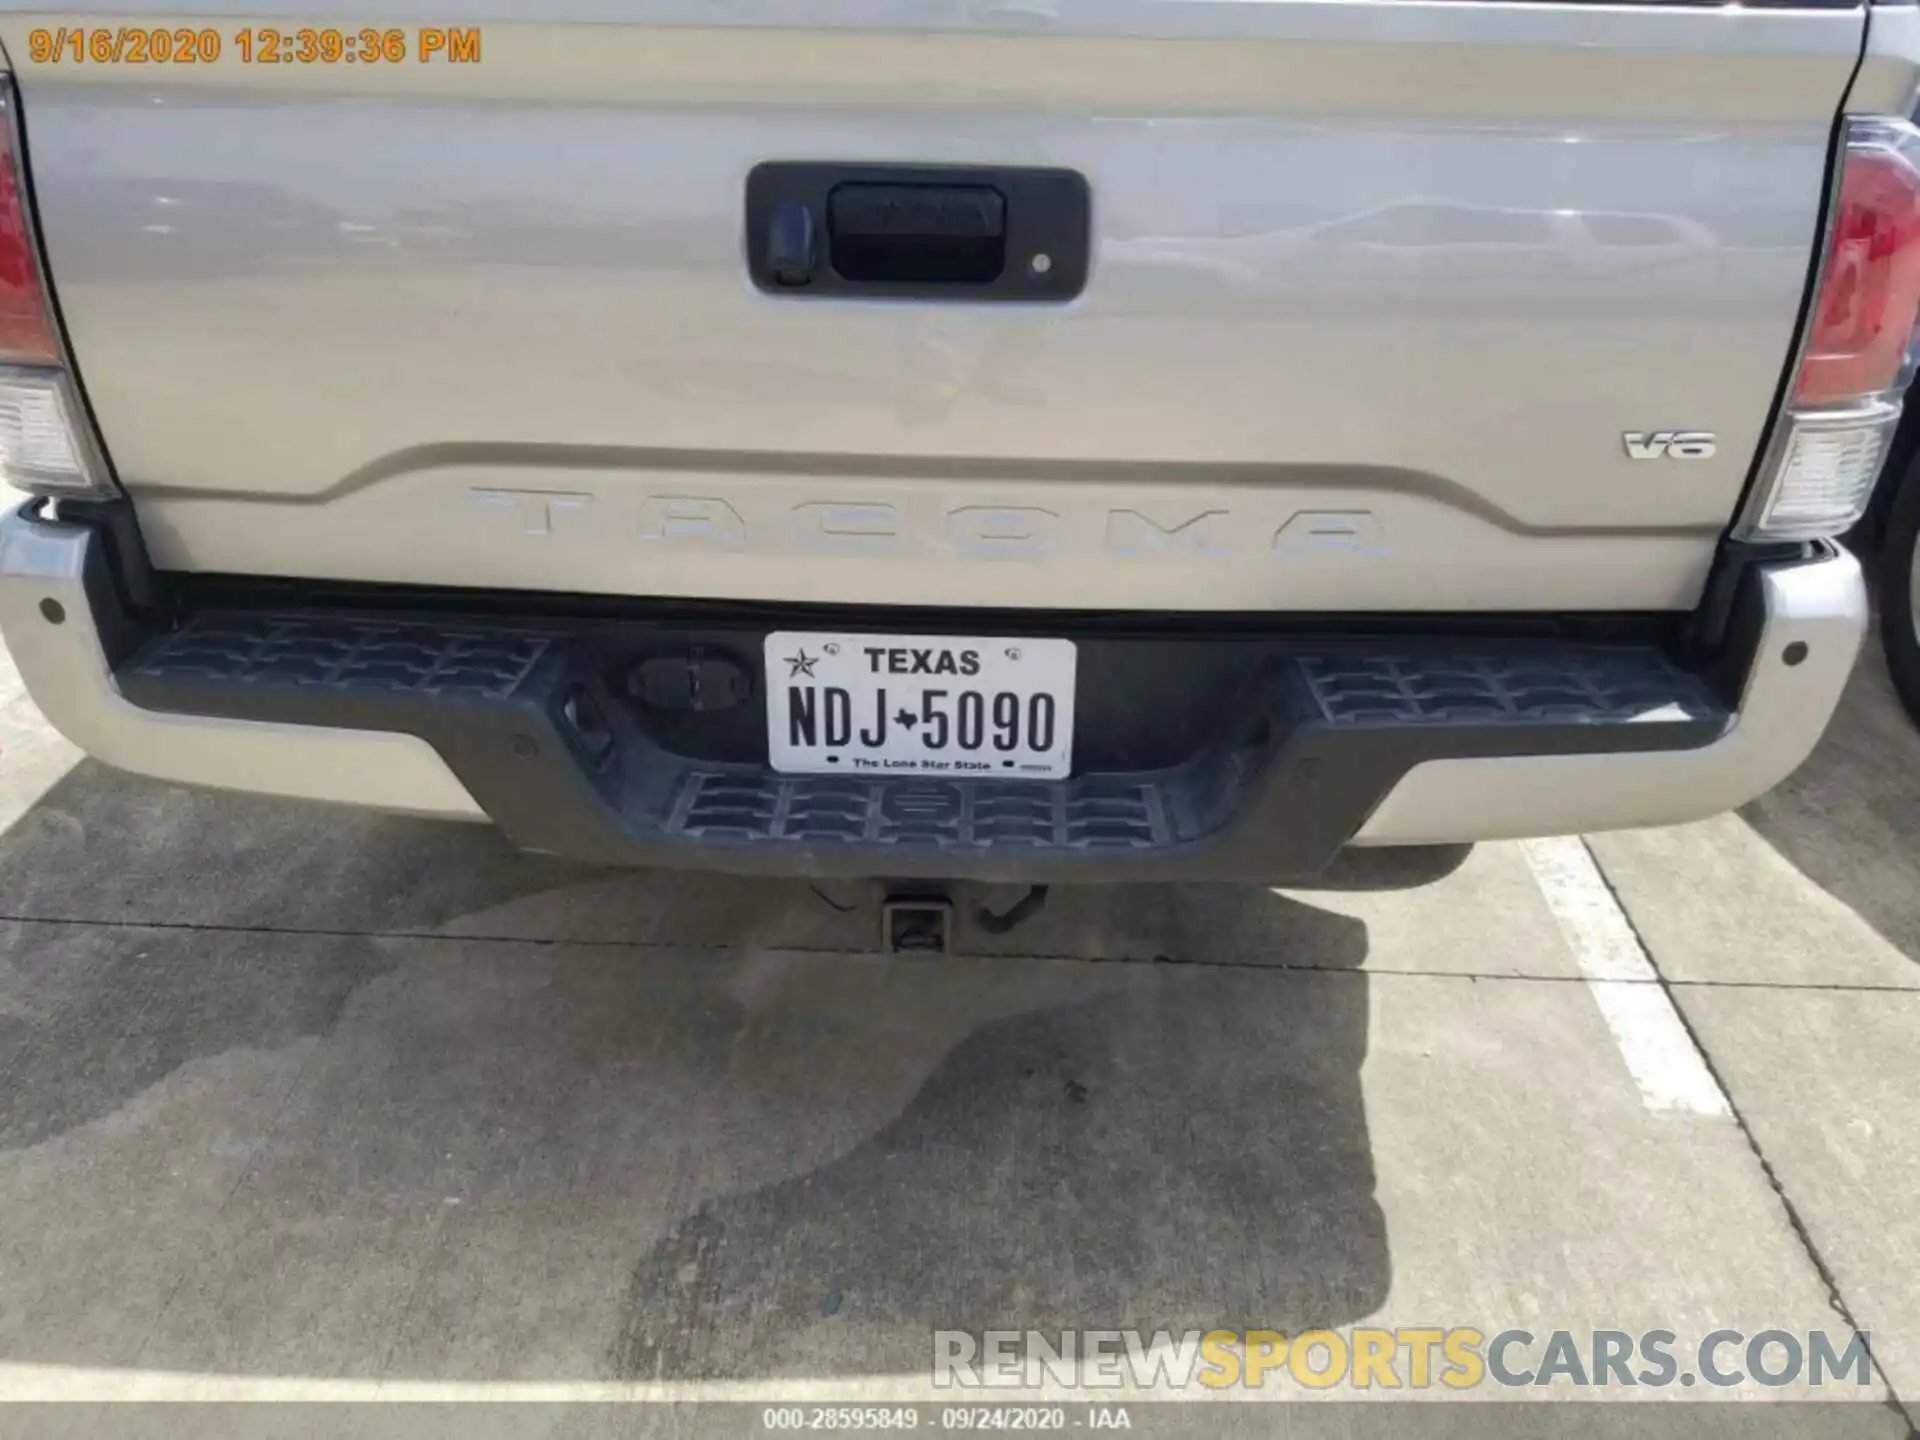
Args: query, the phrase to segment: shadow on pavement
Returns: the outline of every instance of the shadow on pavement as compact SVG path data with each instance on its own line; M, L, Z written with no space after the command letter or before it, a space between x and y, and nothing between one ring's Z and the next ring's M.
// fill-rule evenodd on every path
M880 947L879 885L594 868L517 852L492 827L438 822L164 785L85 760L0 837L0 916L370 934L436 932L469 936L706 948L740 946L873 951ZM1239 939L1236 963L1254 963L1295 937L1267 926L1275 906L1246 906L1245 887L1208 885L1057 886L1041 914L1006 937L992 937L971 922L980 907L1002 912L1025 893L1019 886L963 886L956 897L963 942L972 953L1124 959L1183 959ZM1436 883L1460 868L1470 846L1347 851L1312 887L1322 891L1404 889ZM1249 913L1259 922L1250 930L1235 921Z
M1335 1326L1368 1316L1385 1299L1391 1271L1360 1085L1369 1021L1365 923L1262 890L1153 887L1104 893L1153 952L1228 965L1088 965L1032 958L887 959L866 953L878 929L864 900L843 913L801 883L590 871L514 855L492 832L170 789L84 764L0 839L0 894L17 921L0 927L0 1360L254 1374L520 1379L926 1375L935 1328ZM1309 958L1315 974L1232 967L1250 952ZM1368 860L1415 883L1446 859Z
M1289 977L1276 995L1276 976L1182 977L996 1021L968 1035L929 1076L904 1111L852 1150L805 1174L705 1202L637 1261L613 1366L622 1378L675 1379L927 1372L934 1329L1168 1328L1273 1327L1288 1331L1349 1323L1374 1311L1385 1297L1390 1269L1356 1074L1365 1049L1366 983L1361 975Z

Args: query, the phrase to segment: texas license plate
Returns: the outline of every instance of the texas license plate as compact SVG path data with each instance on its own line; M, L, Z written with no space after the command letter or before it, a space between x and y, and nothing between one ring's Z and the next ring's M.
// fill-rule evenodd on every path
M770 764L785 773L967 775L1059 779L1071 773L1076 654L1073 642L1057 639L884 635L825 632L775 632L765 640Z

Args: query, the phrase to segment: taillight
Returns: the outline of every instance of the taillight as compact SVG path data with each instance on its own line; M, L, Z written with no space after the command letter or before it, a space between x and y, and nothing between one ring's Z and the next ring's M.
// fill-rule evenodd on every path
M1752 507L1736 533L1747 539L1790 540L1835 535L1850 527L1865 509L1901 409L1903 371L1920 313L1920 131L1906 121L1874 118L1849 121L1830 221L1789 400L1770 444Z
M16 489L42 495L99 496L114 491L72 379L52 316L21 171L12 97L4 78L0 77L0 204L0 480Z
M1908 149L1920 132L1904 122L1857 121L1850 127L1832 223L1808 325L1793 397L1796 406L1842 403L1890 390L1897 380L1920 308L1920 174Z
M0 135L0 145L5 151L5 164L0 166L0 361L57 364L60 358L48 314L35 247L20 186L10 134Z

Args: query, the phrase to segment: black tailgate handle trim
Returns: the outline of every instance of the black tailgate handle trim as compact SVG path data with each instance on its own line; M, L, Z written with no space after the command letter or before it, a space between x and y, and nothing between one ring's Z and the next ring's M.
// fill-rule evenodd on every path
M749 272L760 290L790 298L810 295L932 299L963 302L1059 302L1077 297L1087 282L1091 246L1090 193L1085 178L1070 170L1051 168L889 165L770 161L754 168L746 181L745 234Z

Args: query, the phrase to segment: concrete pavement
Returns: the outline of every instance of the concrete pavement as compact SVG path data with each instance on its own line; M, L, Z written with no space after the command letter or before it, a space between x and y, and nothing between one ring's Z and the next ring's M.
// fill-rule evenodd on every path
M1036 921L945 962L879 956L873 894L862 887L590 871L515 855L490 831L178 790L106 771L50 735L0 666L0 1397L463 1395L927 1398L933 1330L1468 1325L1550 1331L1871 1330L1878 1364L1849 1420L1864 1434L1906 1434L1894 1396L1920 1397L1920 1233L1911 1194L1920 1154L1920 913L1919 746L1870 664L1815 763L1750 813L1681 829L1596 838L1591 848L1729 1102L1722 1115L1651 1110L1521 846L1358 859L1310 891L1156 887L1060 892Z
M1874 1334L1876 1357L1912 1416L1920 1413L1920 1208L1913 1197L1920 1159L1920 883L1920 741L1894 699L1878 648L1869 647L1834 725L1813 760L1785 785L1735 815L1672 830L1596 837L1592 843L1630 916L1658 959L1676 1003L1708 1056L1841 1304Z

